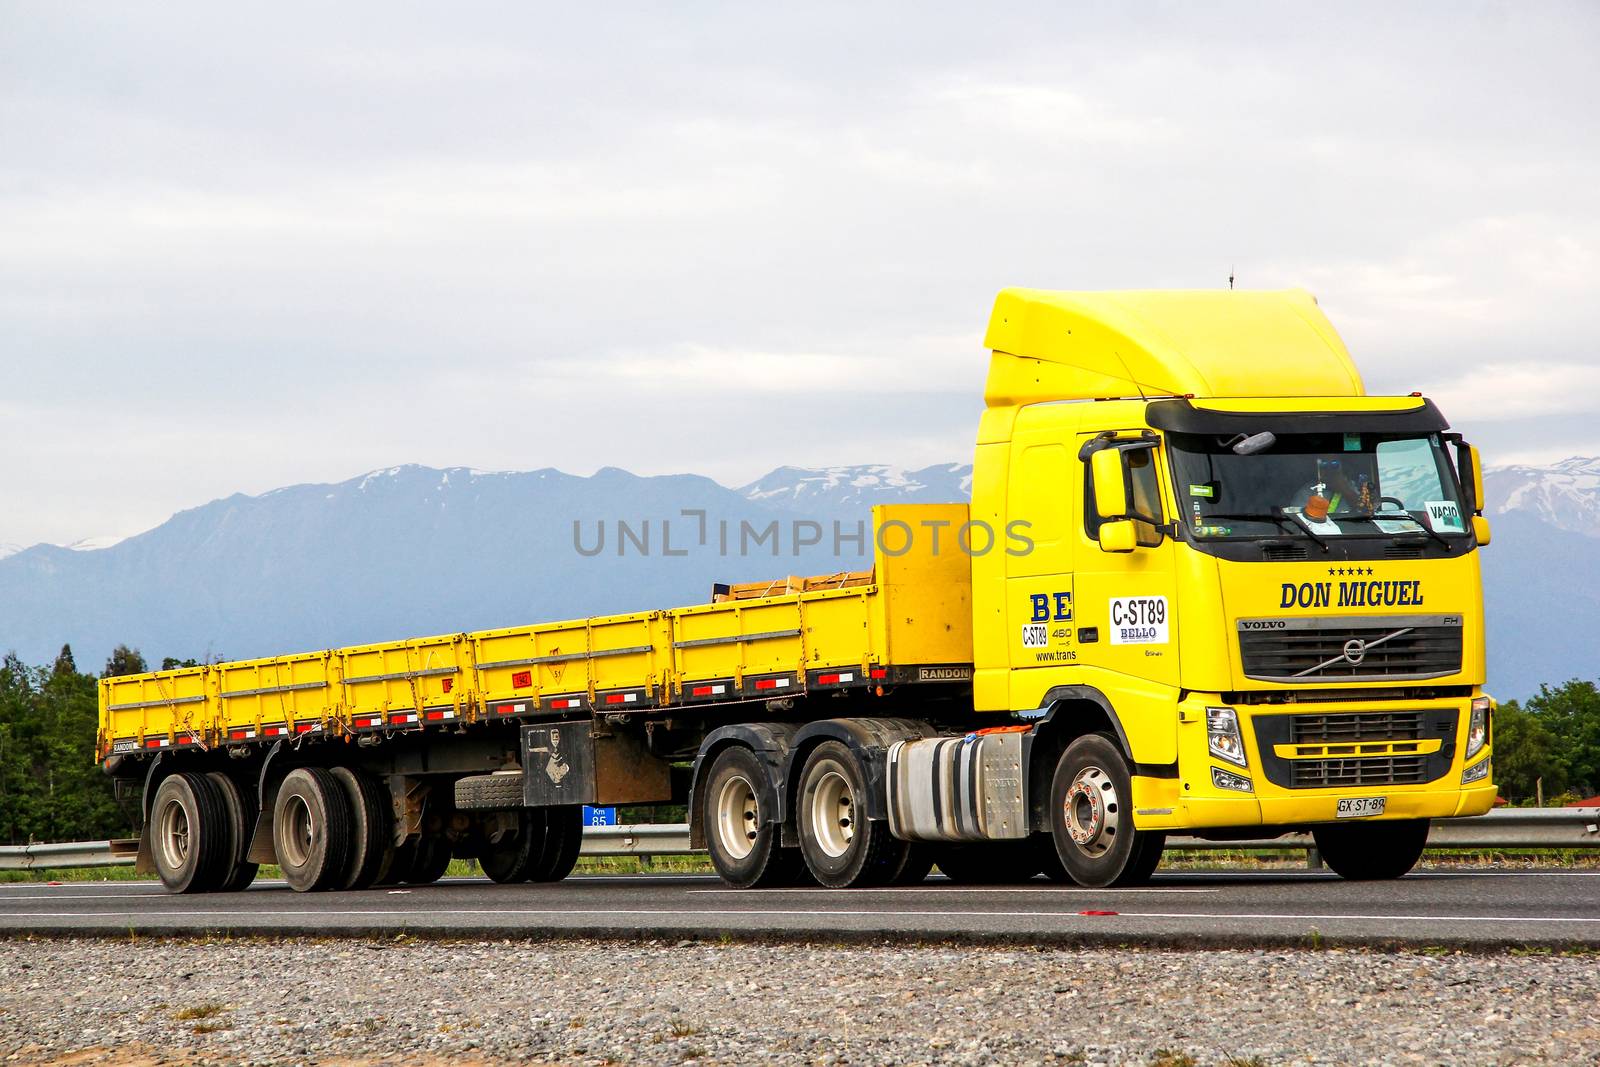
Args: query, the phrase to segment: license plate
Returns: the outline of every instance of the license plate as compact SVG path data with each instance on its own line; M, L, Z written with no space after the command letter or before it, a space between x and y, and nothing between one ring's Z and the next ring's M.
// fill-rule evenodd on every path
M1386 797L1370 797L1368 798L1345 798L1337 800L1337 818L1355 818L1376 816L1384 814Z

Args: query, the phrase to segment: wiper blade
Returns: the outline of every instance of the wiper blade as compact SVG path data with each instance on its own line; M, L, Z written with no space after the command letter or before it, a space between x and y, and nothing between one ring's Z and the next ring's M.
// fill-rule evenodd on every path
M1379 519L1388 519L1392 521L1408 520L1417 527L1417 531L1436 541L1448 551L1453 551L1453 544L1429 526L1426 522L1418 521L1405 512L1391 513L1378 512L1372 515L1347 516L1353 519L1363 519L1376 525ZM1392 534L1397 542L1415 540L1415 535L1411 530L1401 534Z
M1330 550L1327 541L1302 522L1294 521L1284 514L1264 513L1214 513L1202 515L1205 520L1222 519L1241 521L1251 521L1270 522L1278 525L1281 529L1297 531L1303 534L1314 542L1327 554Z

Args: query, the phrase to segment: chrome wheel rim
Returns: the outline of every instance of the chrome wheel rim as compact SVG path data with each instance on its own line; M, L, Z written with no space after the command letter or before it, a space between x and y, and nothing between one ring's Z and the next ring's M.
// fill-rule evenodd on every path
M312 813L304 798L297 795L289 797L283 814L284 828L281 846L282 858L289 866L300 867L306 864L311 853L313 839L316 828Z
M164 805L159 815L157 837L165 866L170 870L180 870L186 865L190 852L190 826L188 814L182 803L176 798L169 798Z
M1091 857L1103 856L1114 845L1120 828L1120 799L1114 782L1105 770L1096 765L1085 768L1076 775L1063 800L1063 817L1072 841L1082 852Z
M752 853L760 827L758 802L754 788L746 778L736 775L726 781L719 792L716 807L716 825L719 842L726 853L733 859L742 860Z
M816 842L825 854L834 859L844 856L852 846L855 826L853 792L849 782L840 771L829 770L822 775L812 795L811 821Z

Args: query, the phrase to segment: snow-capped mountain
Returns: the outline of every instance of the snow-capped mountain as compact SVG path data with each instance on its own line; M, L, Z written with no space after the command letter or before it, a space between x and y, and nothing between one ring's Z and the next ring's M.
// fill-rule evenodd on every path
M970 499L972 468L970 464L944 464L913 470L886 465L837 466L815 469L782 467L737 490L744 498L791 510L818 508L827 511L857 507L864 509L878 503L930 503L961 502Z
M1556 528L1600 539L1600 457L1573 457L1545 467L1520 465L1492 468L1485 472L1485 493L1490 505L1487 511L1491 516L1515 513L1533 518Z
M23 546L9 542L0 542L0 560L22 551Z

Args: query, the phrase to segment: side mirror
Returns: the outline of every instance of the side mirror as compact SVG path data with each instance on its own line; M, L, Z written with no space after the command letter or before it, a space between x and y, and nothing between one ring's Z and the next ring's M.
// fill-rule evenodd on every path
M1491 541L1491 533L1489 521L1481 515L1473 515L1471 519L1471 526L1476 542L1480 547L1489 545Z
M1132 552L1137 546L1137 535L1134 520L1119 520L1103 523L1099 529L1099 543L1102 551L1118 553Z
M1104 448L1091 454L1090 463L1097 516L1102 519L1117 519L1129 513L1123 452L1115 448ZM1106 527L1102 526L1101 535L1103 548Z
M1482 464L1478 450L1474 446L1464 445L1465 456L1470 467L1471 486L1473 495L1472 509L1475 514L1481 515L1485 505ZM1486 537L1483 543L1487 543Z

